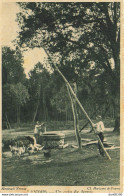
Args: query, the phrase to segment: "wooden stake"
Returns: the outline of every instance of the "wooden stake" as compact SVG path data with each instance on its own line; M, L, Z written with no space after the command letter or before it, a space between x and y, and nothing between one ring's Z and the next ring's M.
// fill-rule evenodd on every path
M44 49L52 64L52 65L58 72L61 76L65 82L67 86L68 86L70 91L74 97L80 108L85 115L89 122L94 132L98 139L98 141L105 154L110 161L111 159L111 158L108 153L105 149L102 142L101 141L100 137L95 133L95 130L93 126L93 123L89 117L87 113L78 99L76 95L71 87L69 83L65 77L59 69L53 62L50 56L44 47L42 48Z

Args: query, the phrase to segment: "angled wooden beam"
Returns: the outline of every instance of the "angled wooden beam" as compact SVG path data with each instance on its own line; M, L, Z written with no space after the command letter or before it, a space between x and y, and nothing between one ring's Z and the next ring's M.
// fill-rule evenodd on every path
M84 108L78 99L71 86L65 77L59 69L53 62L50 56L44 47L43 48L45 51L52 64L52 66L56 69L63 79L68 87L73 96L78 104L81 110L85 115L89 122L94 132L94 133L98 139L98 141L102 149L109 160L111 160L111 158L108 153L104 147L102 142L101 141L100 137L96 134L95 129L93 125L94 125L93 122L92 122Z
M82 148L81 139L79 132L78 117L76 106L75 100L73 99L70 93L68 86L66 84L67 88L68 94L70 98L72 109L73 114L74 122L75 133L78 145L79 149L81 149Z

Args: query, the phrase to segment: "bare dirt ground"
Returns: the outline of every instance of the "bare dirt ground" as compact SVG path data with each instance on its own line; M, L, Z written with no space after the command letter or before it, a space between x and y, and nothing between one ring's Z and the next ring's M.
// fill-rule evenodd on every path
M53 186L51 185L62 186L114 186L120 184L120 151L119 149L108 151L109 155L111 156L112 160L110 161L105 157L100 156L96 144L89 146L84 147L80 150L73 148L72 149L72 145L77 145L75 134L73 130L66 130L62 131L54 131L60 133L65 133L65 143L68 143L70 145L64 149L53 149L51 153L51 158L44 158L43 152L39 152L32 155L26 155L20 159L16 157L12 157L10 152L3 152L2 165L2 182L3 186L17 186L46 185ZM3 130L3 139L9 139L14 138L18 136L23 136L32 135L34 131L27 129L16 129L18 130L12 129L14 130ZM112 142L114 145L119 146L120 144L120 136L117 134L112 132L111 128L105 130L105 138L108 142ZM88 138L95 139L94 133L89 133L88 129L81 132L82 138ZM84 140L82 143L86 143Z

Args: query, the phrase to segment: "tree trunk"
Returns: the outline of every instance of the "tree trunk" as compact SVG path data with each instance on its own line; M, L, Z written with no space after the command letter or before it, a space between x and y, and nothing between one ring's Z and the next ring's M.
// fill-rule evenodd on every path
M20 105L17 105L17 123L19 126L20 122Z
M11 126L8 119L7 114L4 116L6 116L7 128L11 129Z
M115 103L113 100L114 115L115 121L114 129L113 132L120 132L120 110L119 103L120 105L119 101Z
M120 132L120 116L117 116L115 120L115 124L113 132Z
M39 98L38 100L35 113L34 112L33 123L35 121L38 109L39 103Z
M41 88L41 84L40 86L38 94L38 97L36 109L34 114L33 121L34 122L36 118L38 109L40 96Z

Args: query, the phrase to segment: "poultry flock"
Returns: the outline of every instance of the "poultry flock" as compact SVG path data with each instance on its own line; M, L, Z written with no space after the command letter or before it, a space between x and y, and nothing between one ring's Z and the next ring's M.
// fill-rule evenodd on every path
M21 156L25 156L23 155L27 153L30 155L37 152L42 150L45 147L41 145L36 143L36 138L34 137L30 137L26 136L28 137L18 139L18 140L12 143L12 145L9 145L10 150L12 154L12 156L16 156L20 158Z

